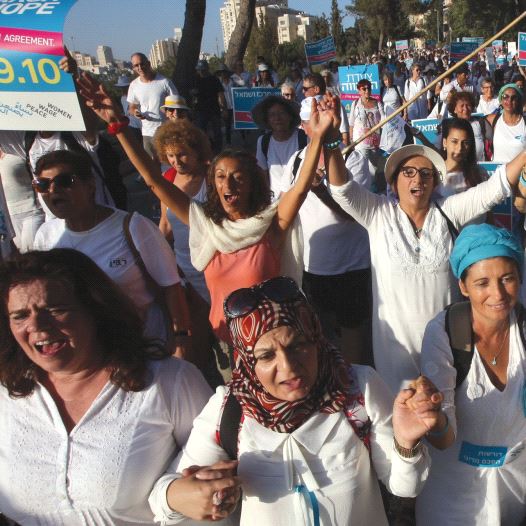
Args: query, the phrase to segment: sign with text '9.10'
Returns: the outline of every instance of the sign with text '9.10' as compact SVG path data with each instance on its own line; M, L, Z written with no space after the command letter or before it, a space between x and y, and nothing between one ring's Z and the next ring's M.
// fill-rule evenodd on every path
M11 130L48 130L81 131L85 128L72 77L60 69L59 62L64 55L63 38L62 34L65 17L76 0L37 1L21 0L0 0L0 129Z

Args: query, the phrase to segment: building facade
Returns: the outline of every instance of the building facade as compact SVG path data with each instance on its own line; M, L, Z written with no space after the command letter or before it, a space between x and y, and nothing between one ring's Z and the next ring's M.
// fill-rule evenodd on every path
M102 66L106 66L114 64L114 59L111 47L103 45L99 45L96 52L97 56L98 64Z
M156 40L153 44L149 55L149 59L153 68L157 68L163 64L168 58L177 56L178 43L175 39L171 38Z

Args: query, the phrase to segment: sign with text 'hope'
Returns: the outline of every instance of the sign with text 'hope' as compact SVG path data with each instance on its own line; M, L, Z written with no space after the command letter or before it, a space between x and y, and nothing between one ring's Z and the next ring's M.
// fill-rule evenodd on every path
M46 130L81 131L85 128L72 77L59 68L59 61L64 55L64 49L62 32L65 17L76 0L36 1L21 0L0 0L0 129L11 130Z

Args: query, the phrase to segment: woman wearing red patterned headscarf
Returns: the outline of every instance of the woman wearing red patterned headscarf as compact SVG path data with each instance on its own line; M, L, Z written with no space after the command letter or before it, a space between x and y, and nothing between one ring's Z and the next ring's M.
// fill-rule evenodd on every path
M154 488L149 500L158 521L172 520L177 513L198 520L225 518L235 508L239 494L238 484L242 486L243 496L240 524L277 525L303 524L308 525L387 525L377 478L381 479L392 493L407 497L416 496L425 481L429 467L429 456L420 439L438 426L442 396L427 379L421 378L398 395L394 403L388 389L374 370L365 366L347 366L339 352L328 344L321 332L318 318L293 280L279 276L249 288L237 290L226 298L224 308L234 348L235 365L231 383L226 387L220 387L197 419L181 458L174 462ZM231 479L237 465L237 479Z

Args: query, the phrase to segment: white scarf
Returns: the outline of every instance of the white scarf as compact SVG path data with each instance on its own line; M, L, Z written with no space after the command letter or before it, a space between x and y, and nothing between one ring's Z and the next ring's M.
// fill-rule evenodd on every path
M231 253L248 247L259 242L270 226L277 211L278 201L274 202L262 211L252 217L232 221L225 218L219 226L205 215L202 205L193 201L190 205L189 216L189 244L192 264L198 271L203 271L211 260L216 252ZM303 268L303 237L299 220L297 216L287 233L286 239L281 251L280 273L294 279L301 287Z

